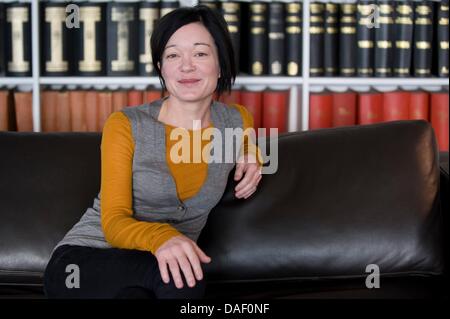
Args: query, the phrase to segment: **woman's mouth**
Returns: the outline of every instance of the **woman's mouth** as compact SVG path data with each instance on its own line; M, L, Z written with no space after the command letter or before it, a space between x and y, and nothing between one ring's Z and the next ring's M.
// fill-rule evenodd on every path
M193 85L200 81L200 79L184 79L177 81L181 84L186 85Z

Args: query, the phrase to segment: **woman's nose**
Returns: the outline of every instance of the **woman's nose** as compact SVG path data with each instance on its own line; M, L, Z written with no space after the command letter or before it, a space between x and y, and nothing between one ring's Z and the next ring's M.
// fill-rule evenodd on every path
M181 61L181 70L185 72L192 71L195 67L193 63L192 58L189 56L184 56Z

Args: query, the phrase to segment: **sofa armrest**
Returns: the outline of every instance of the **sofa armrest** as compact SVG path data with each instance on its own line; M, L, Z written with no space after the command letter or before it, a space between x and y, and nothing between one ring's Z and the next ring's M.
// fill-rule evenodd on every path
M440 172L440 189L441 209L443 221L444 251L444 272L445 276L446 286L450 285L450 234L449 195L449 152L440 152L439 156Z

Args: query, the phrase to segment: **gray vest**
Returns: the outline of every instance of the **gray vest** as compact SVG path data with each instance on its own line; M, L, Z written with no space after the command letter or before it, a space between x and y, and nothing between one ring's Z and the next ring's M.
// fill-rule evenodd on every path
M135 147L132 168L132 203L133 217L137 220L142 221L168 223L195 242L206 222L209 212L218 202L222 196L225 189L229 174L235 164L235 160L231 163L217 163L213 162L208 164L207 177L200 190L192 197L182 201L178 198L175 182L166 162L166 152L165 125L157 120L163 100L158 100L149 104L126 108L121 111L130 119ZM94 200L93 206L88 208L80 220L57 245L55 249L63 244L103 248L111 248L110 244L106 241L102 230L100 218L100 192ZM242 117L237 109L218 102L213 102L211 106L211 119L213 126L221 131L223 137L226 137L225 128L243 128ZM226 155L225 148L225 143L222 143L222 154ZM233 160L238 150L233 148Z

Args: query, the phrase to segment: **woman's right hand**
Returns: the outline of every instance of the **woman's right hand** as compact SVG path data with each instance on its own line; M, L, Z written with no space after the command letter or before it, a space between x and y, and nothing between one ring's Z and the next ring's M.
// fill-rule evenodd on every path
M169 269L176 287L180 289L183 288L183 282L180 271L180 267L183 274L189 287L195 287L196 280L200 280L203 278L203 274L200 262L205 263L209 263L212 259L204 253L193 240L183 235L179 235L171 238L159 247L155 253L156 259L157 257L160 272L163 282L167 284L170 282Z

